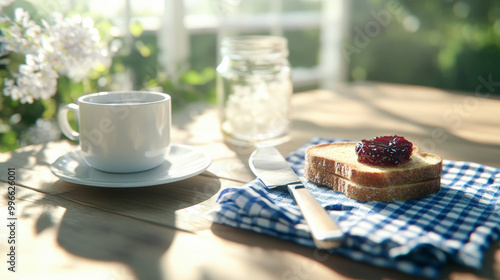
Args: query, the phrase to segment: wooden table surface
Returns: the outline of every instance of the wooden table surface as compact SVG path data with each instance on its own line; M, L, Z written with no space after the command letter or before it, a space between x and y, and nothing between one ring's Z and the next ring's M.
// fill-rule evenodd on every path
M201 104L193 104L175 111L173 117L173 142L191 145L207 153L214 160L207 171L184 181L143 188L115 189L83 186L62 181L49 171L49 165L62 155L76 148L74 143L63 141L24 147L13 152L0 154L1 213L2 225L0 229L0 279L90 279L110 280L149 279L361 279L420 279L394 270L380 268L289 242L248 231L211 223L206 214L216 205L216 198L223 189L233 186L241 186L255 178L246 164L252 149L232 146L224 142L218 129L217 114L213 107ZM291 141L278 147L283 154L287 154L308 142L311 137L318 136L359 140L375 136L394 134L403 135L423 150L437 153L446 159L476 162L500 168L500 100L487 93L452 93L442 90L423 87L374 83L342 84L332 91L318 90L295 94L293 98L293 125ZM487 253L482 271L478 271L454 264L448 265L442 273L442 279L500 279L500 251L498 240ZM15 168L16 252L16 272L8 271L8 237L12 234L7 226L8 198L8 168Z

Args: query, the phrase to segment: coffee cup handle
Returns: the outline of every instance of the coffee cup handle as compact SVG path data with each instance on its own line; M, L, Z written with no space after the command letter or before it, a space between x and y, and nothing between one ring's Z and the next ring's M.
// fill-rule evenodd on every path
M79 115L79 107L77 104L71 103L69 104L64 105L59 109L58 114L58 124L61 130L65 136L71 140L78 140L80 136L79 132L76 131L72 129L69 123L67 115L68 111L73 111L78 117Z

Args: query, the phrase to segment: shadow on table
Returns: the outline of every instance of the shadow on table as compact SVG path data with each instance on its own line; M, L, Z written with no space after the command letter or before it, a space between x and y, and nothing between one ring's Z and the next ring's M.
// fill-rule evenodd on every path
M36 171L38 167L46 166L50 165L51 161L51 156L46 150L50 143L27 146L8 153L2 153L0 157L0 169L5 170L8 168L14 168L18 169L16 175L17 182L22 182L25 176L24 172L19 172L19 169L26 169ZM0 181L7 181L7 172L0 172ZM66 141L61 147L63 153L67 148L72 146Z
M131 279L146 279L157 280L164 279L160 264L161 260L171 245L175 236L175 230L121 215L116 214L83 205L53 196L44 195L27 189L19 188L17 193L18 201L17 208L21 219L34 219L34 229L23 228L27 231L32 231L37 235L41 235L46 231L56 231L55 240L59 246L68 252L79 257L94 260L122 263L127 266L122 269L107 270L107 274L101 275L99 279L108 280ZM48 251L43 254L47 259L55 256L54 265L59 265L58 253ZM76 268L80 267L78 262L71 264ZM130 273L136 276L130 278Z
M156 280L163 279L160 262L162 257L166 252L172 243L175 235L175 231L159 226L143 222L138 222L133 219L80 206L73 205L67 209L60 223L57 238L57 242L67 251L78 256L99 261L119 262L127 265L132 272L136 275L137 279L147 279ZM121 279L120 275L110 275L109 280Z
M69 183L61 180L54 183L52 187L69 190L55 196L40 194L43 198L23 197L31 203L24 212L29 213L35 209L43 209L43 213L36 218L36 226L34 230L39 234L49 228L57 228L57 243L68 252L77 256L94 260L125 263L135 275L137 279L159 280L164 278L160 265L161 259L168 250L175 236L176 228L183 226L187 228L200 226L190 218L198 216L194 213L176 215L178 211L182 212L207 200L214 196L220 189L220 183L217 178L204 174L202 179L195 177L174 183L140 188L124 188L118 189L83 186ZM124 278L117 275L111 275L104 280L116 280ZM55 208L64 210L63 214L53 212ZM195 211L200 211L198 207L193 207ZM206 182L202 185L196 183ZM33 210L28 209L33 206Z
M135 188L104 188L79 185L70 183L60 180L50 186L51 189L69 190L59 195L59 196L78 203L88 205L103 210L147 221L153 223L189 231L195 231L197 227L202 226L203 221L195 222L191 221L193 217L203 216L200 211L208 207L198 207L199 205L210 204L214 198L215 194L219 192L221 185L220 180L209 172L204 172L203 174L179 181L161 185Z

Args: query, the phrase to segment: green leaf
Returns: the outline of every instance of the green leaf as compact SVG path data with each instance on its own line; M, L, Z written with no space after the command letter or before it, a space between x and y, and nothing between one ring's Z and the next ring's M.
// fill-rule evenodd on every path
M206 67L201 73L202 78L203 82L203 83L207 83L214 79L215 79L216 73L215 68L213 67Z
M20 147L19 143L17 140L17 132L13 130L11 130L1 135L1 139L0 144L1 144L0 148L0 152L5 152L14 150Z
M133 23L132 21L129 27L129 30L132 36L137 37L139 37L143 32L143 27L141 23L137 21L134 21Z
M143 57L148 57L150 56L152 52L150 48L145 44L141 41L137 41L135 44L135 46L138 51L141 55Z
M45 109L42 115L42 118L46 119L50 119L55 116L55 115L57 111L57 105L55 100L53 99L47 99L45 100L41 100L42 104L44 105Z
M188 70L183 76L182 74L181 81L182 81L190 85L198 85L202 84L203 80L201 75L195 71L192 70Z

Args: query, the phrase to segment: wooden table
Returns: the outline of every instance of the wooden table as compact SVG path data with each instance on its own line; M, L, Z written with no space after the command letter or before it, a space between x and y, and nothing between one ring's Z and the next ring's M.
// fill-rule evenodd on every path
M173 142L195 146L211 156L214 161L206 172L186 180L174 183L144 188L116 189L89 187L61 181L49 171L49 165L59 157L76 147L74 143L63 141L21 148L13 152L0 154L1 213L2 225L0 229L0 279L95 279L106 280L151 279L391 279L419 279L394 270L383 269L271 237L223 225L213 224L207 219L207 214L216 204L216 199L222 190L231 186L241 186L254 178L247 163L251 149L224 144L218 129L217 114L212 106L193 104L175 111L173 118ZM292 140L278 147L282 153L286 154L305 144L313 136L353 139L357 140L380 135L396 134L405 136L424 150L434 152L446 159L472 161L500 168L500 100L487 93L452 93L434 88L373 83L361 83L349 85L340 85L333 91L318 90L296 94L293 98L293 121ZM497 241L487 253L483 269L479 271L451 264L443 271L442 278L459 279L500 279L500 249ZM8 271L7 255L9 250L8 238L11 234L7 226L8 176L9 168L15 168L16 252L16 273Z

